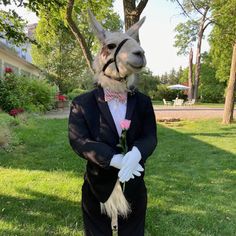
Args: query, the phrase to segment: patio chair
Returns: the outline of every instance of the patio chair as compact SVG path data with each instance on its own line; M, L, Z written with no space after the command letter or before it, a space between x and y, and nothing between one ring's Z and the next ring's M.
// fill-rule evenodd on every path
M186 105L190 106L195 104L195 99L194 99L187 101L183 104Z
M166 106L171 105L172 105L172 102L170 101L168 101L164 99L163 100L164 105L168 105Z
M184 102L184 100L182 99L175 99L174 102L174 104L172 105L177 106L182 106Z

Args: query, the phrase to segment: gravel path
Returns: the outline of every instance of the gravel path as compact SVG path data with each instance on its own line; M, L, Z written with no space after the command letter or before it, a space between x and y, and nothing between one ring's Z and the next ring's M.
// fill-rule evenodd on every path
M176 118L193 120L196 119L220 118L222 118L223 114L223 108L216 108L196 107L170 107L158 106L154 106L154 110L156 115L157 120L162 119L171 119ZM51 119L56 118L60 119L64 118L68 118L69 113L69 109L61 109L59 110L51 111L46 114L45 117ZM236 110L234 110L234 117L236 117Z
M154 109L156 116L157 120L162 119L167 119L176 118L193 120L196 119L201 119L218 118L222 118L224 109L222 108L209 108L203 107L205 108L198 107L194 107L170 108L161 107L163 108L156 108L154 105ZM234 110L234 117L236 117L236 110Z

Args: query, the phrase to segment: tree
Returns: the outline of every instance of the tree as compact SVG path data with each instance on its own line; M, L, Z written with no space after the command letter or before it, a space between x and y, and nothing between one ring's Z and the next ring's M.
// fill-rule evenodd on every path
M209 15L211 6L213 1L211 0L183 0L182 3L176 0L180 6L186 16L190 19L186 23L182 23L177 26L176 30L178 34L176 38L175 46L180 48L179 53L183 54L190 45L191 48L193 42L197 39L196 62L194 82L194 90L193 97L196 101L198 97L198 91L200 74L201 64L201 49L203 36L206 29L213 21ZM191 18L194 17L194 19Z
M153 99L154 99L157 91L156 89L158 84L160 84L160 82L159 77L153 75L150 69L146 68L140 73L138 81L138 84L139 90L148 95Z
M201 71L201 76L199 89L199 93L201 96L201 102L216 103L222 103L224 100L224 91L226 86L226 82L219 81L216 77L216 69L213 63L212 62L212 55L208 53L204 52L202 56Z
M216 76L219 80L224 81L228 81L228 87L226 91L225 108L224 110L223 121L224 124L230 124L233 120L233 115L235 95L235 59L235 54L236 32L236 22L235 18L236 12L236 0L215 0L212 9L212 15L215 22L214 27L211 33L210 38L210 42L211 48L210 52L212 55L212 60L215 66L216 70Z
M192 81L193 75L193 51L191 47L189 54L189 65L188 80L188 84L189 88L188 93L188 99L191 100L192 100L193 96L193 85Z
M91 75L86 67L86 62L81 47L65 22L66 8L61 8L55 10L47 11L47 9L43 9L39 12L40 20L36 30L36 39L40 46L41 47L34 47L33 54L35 63L45 69L50 74L50 78L57 84L62 92L66 93L77 87L81 88L88 83L84 81L84 74L87 74L87 78L92 82ZM75 3L74 12L73 10L74 17L73 21L80 30L80 32L84 39L87 47L91 56L98 47L98 41L96 41L88 23L87 14L87 3L81 2ZM110 29L115 29L120 28L120 21L118 16L109 11L109 8L102 11L98 9L98 4L97 6L93 4L92 6L98 17L101 18L106 17L106 13L110 16L108 21L104 21L104 26Z
M92 53L87 43L85 36L81 28L77 27L77 23L83 21L88 22L87 17L87 9L89 8L96 14L97 18L101 20L106 19L113 19L113 21L111 29L114 29L115 25L117 27L115 29L120 28L120 21L118 15L114 12L112 8L113 0L93 1L78 1L75 5L74 0L43 0L39 1L35 0L1 0L0 3L6 6L9 5L14 4L20 7L24 7L39 15L40 11L45 10L48 12L54 11L65 10L64 14L67 24L78 41L80 46L89 68L93 73L92 64ZM8 38L15 39L20 43L24 42L26 38L21 39L18 32L22 32L15 27L13 30L13 33L10 34ZM0 16L0 28L2 25L7 32L7 27L12 27L12 22L3 20ZM115 17L119 22L119 28L114 22ZM19 19L21 19L14 10L14 16L18 16ZM106 21L107 25L109 25L109 21ZM7 35L3 35L3 37L7 38ZM10 16L9 13L5 13Z
M37 26L35 34L35 38L38 44L37 46L33 44L31 52L33 59L34 63L42 69L46 73L47 77L50 81L55 83L59 88L62 93L68 93L76 87L80 87L80 75L83 74L82 71L86 70L86 64L83 58L81 50L73 36L69 30L65 26L62 20L58 18L53 17L53 12L47 13L44 10L40 15L40 19Z
M93 73L92 62L93 61L92 54L90 47L88 46L88 42L86 41L86 37L83 33L82 28L77 26L78 22L86 20L88 23L89 21L87 17L87 9L89 8L95 14L96 14L97 19L100 20L109 19L109 21L105 21L106 25L111 27L106 28L110 30L116 30L120 28L121 24L118 15L114 12L112 8L113 0L103 1L90 1L83 3L85 2L80 1L75 4L74 0L69 0L67 1L66 12L65 17L68 25L71 31L75 37L80 46L88 66L92 73ZM113 19L113 23L110 24L111 19ZM114 25L114 19L116 19L116 23Z
M0 33L1 31L0 37L8 40L17 45L25 43L26 41L35 42L28 37L24 32L24 28L26 24L25 20L24 20L19 16L15 10L11 10L5 11L1 10L0 13ZM28 1L20 0L0 0L0 5L7 6L14 5L18 7L22 7L26 8L30 10L38 15L38 13L41 7L45 7L49 10L53 9L56 7L62 7L63 5L63 1L61 0L43 0L39 1L35 0L26 0Z
M138 0L140 1L132 0L123 0L124 17L125 25L125 30L127 30L134 24L139 21L141 13L142 13L147 4L148 0ZM139 37L137 35L137 41L139 41ZM138 1L138 5L137 3Z
M1 31L0 38L8 39L7 40L12 42L13 44L17 45L21 44L25 42L29 39L24 32L24 30L26 23L22 18L17 15L15 11L11 10L7 11L0 10L0 33Z
M230 74L230 78L228 84L226 95L224 110L223 119L223 124L229 124L233 122L234 104L235 97L236 81L236 41L233 48L232 59Z

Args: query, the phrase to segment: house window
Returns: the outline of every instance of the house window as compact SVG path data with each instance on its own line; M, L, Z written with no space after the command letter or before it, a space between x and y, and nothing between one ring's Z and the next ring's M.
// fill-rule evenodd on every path
M25 77L30 77L30 72L26 71L21 69L20 74L24 76Z

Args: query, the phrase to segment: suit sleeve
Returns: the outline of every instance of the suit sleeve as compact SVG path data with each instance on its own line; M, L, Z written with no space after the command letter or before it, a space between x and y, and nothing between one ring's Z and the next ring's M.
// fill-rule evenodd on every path
M141 154L143 162L144 160L144 163L147 159L153 152L154 151L157 144L157 138L156 121L154 112L152 104L150 98L148 98L148 100L145 111L144 110L143 127L142 132L140 138L135 141L134 144L139 150Z
M69 117L69 140L70 144L75 152L80 156L91 162L92 162L98 165L103 168L109 168L110 162L114 154L116 154L115 150L108 145L104 143L95 141L91 139L90 131L89 130L85 119L83 114L83 110L81 106L73 101L72 104Z

